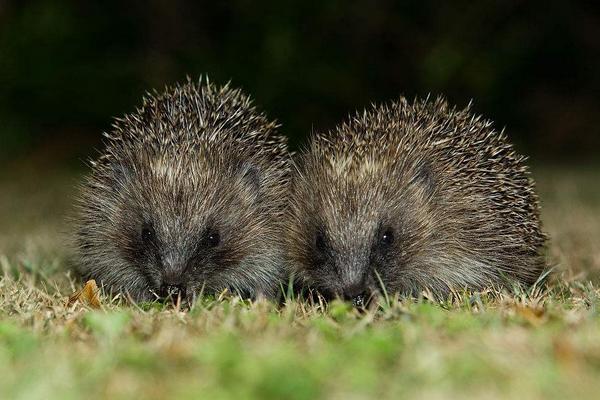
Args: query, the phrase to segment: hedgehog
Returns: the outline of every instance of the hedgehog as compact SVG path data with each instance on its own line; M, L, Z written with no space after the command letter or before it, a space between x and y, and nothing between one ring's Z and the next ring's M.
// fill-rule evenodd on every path
M132 113L114 121L111 132L105 133L105 147L97 159L91 162L91 171L83 183L76 207L75 241L78 255L79 272L84 279L96 279L107 290L128 295L137 302L177 297L192 302L200 293L217 294L227 290L245 297L276 296L282 273L281 217L284 210L290 165L286 139L277 133L278 125L256 109L251 99L238 89L216 86L204 78L195 83L188 78L187 82L167 88L160 94L153 92L145 97L142 106Z
M328 298L339 297L360 304L374 294L420 295L424 290L438 297L462 290L478 291L490 287L511 287L515 284L531 285L539 278L545 266L543 251L546 239L540 225L538 201L524 158L516 153L503 131L496 131L491 122L471 113L471 105L462 110L449 106L444 98L410 101L403 98L388 104L376 105L354 116L327 134L313 134L306 147L293 161L289 200L285 221L285 246L288 266L301 284Z

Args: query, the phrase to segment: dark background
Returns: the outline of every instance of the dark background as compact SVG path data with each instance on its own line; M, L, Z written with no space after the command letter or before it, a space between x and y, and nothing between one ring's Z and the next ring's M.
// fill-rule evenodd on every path
M296 2L239 0L222 2L168 1L0 1L0 160L6 162L41 162L45 164L77 166L100 145L101 132L110 128L112 117L133 111L146 91L206 73L216 83L231 82L253 96L257 105L282 123L282 130L297 147L310 131L332 128L352 111L402 94L408 97L443 94L453 103L463 107L473 98L475 111L493 119L500 130L503 126L519 149L541 162L584 162L598 158L600 139L600 14L592 7L595 2L543 1L407 1L350 1Z

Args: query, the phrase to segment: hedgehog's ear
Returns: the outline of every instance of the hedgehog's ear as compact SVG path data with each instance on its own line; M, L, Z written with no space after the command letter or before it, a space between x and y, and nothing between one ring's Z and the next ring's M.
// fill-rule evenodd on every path
M258 166L250 163L244 163L241 167L239 173L243 182L252 194L254 198L258 197L261 185L261 172Z
M415 174L411 182L420 185L424 188L426 192L429 196L434 194L436 183L434 172L428 161L423 161L418 163L415 170Z
M133 174L131 167L116 161L112 162L108 165L109 177L113 188L123 188L130 179Z

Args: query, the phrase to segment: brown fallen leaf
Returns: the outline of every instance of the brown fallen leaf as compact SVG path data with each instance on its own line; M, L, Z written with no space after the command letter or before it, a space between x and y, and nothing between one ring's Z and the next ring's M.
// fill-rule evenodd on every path
M523 318L529 323L534 326L539 326L545 322L546 316L544 310L540 308L535 308L527 306L521 305L516 305L515 308L516 313Z
M81 289L70 296L67 303L67 307L73 305L75 302L80 301L94 308L100 308L101 304L99 296L99 290L94 279L87 281L82 289Z

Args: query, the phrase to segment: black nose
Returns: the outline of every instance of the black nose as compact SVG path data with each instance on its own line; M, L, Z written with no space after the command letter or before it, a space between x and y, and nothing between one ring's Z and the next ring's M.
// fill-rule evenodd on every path
M343 296L344 300L351 301L355 307L365 307L368 297L368 292L364 285L351 285L353 286L346 287L343 292Z
M367 302L367 295L365 294L360 294L352 298L352 303L354 307L365 307Z
M186 287L182 284L163 284L160 289L160 293L159 294L161 298L166 299L171 299L176 301L179 296L182 299L186 297Z

